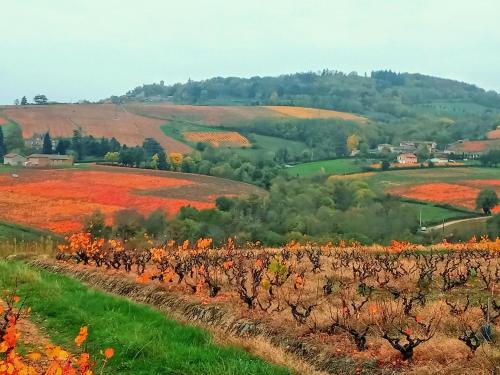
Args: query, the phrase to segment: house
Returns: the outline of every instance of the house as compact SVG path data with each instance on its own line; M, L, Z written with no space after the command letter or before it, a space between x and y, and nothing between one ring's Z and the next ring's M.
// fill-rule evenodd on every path
M394 152L395 146L394 146L390 144L379 144L377 147L377 151L380 152Z
M405 150L408 151L415 151L421 146L426 146L428 150L431 154L437 147L437 143L432 141L403 141L401 142L400 143L400 147Z
M27 157L27 166L34 167L58 167L69 166L73 165L73 158L69 156L65 155L40 154L39 154L33 154Z
M13 153L9 153L5 155L4 156L4 165L19 166L24 166L27 161L26 157L23 156L18 154Z
M404 153L397 156L397 162L400 164L417 164L418 162L417 157L415 154L411 153Z
M43 141L45 134L34 133L31 137L25 140L25 146L29 148L40 149L43 147ZM54 149L57 145L57 141L54 139L51 140L52 144L52 148Z

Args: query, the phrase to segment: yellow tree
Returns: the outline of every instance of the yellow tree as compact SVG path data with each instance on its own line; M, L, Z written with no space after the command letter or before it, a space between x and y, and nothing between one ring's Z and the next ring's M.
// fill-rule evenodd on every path
M350 152L352 152L358 149L360 141L359 135L353 134L347 138L347 148L348 148Z
M183 159L183 155L180 153L170 153L169 155L169 159L171 166L172 164L172 169L176 171L180 170L180 168L182 164Z

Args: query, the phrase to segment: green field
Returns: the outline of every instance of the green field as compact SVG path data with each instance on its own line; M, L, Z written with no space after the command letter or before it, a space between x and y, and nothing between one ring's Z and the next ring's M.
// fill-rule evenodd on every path
M432 168L407 170L389 171L373 173L368 173L365 177L361 176L356 178L362 178L372 186L376 186L383 190L394 187L406 185L424 184L434 182L452 183L463 180L499 179L500 173L500 168L457 167L451 168Z
M115 348L115 355L106 368L105 374L205 374L209 375L228 374L291 374L288 370L267 363L250 355L241 349L215 345L207 332L195 327L183 325L167 318L161 313L149 307L133 303L126 299L116 297L88 288L71 278L38 270L19 262L10 262L0 261L0 289L12 288L17 283L17 295L28 298L26 303L32 310L30 319L47 332L52 342L61 346L73 353L81 352L74 344L74 338L82 326L89 326L89 336L84 348L91 354L92 359L103 358L99 351L109 347Z
M23 241L27 242L32 241L37 241L44 237L48 237L52 235L48 232L43 231L20 225L12 223L4 222L0 221L0 242L9 241Z
M296 176L305 177L317 174L324 174L328 175L337 174L345 174L361 172L365 163L357 159L336 159L334 160L329 160L306 163L296 165L287 169L287 172L291 175Z
M405 202L404 205L410 207L414 208L417 213L419 218L421 213L422 222L422 226L429 226L438 224L444 221L448 221L452 220L466 218L474 215L465 212L459 211L452 209L435 206L431 204L425 204L409 202Z
M248 134L244 134L250 141L254 147L247 148L235 149L235 152L242 156L251 160L257 160L260 158L272 159L277 151L283 148L287 148L292 155L296 155L309 148L305 143L268 136L259 135L252 133Z

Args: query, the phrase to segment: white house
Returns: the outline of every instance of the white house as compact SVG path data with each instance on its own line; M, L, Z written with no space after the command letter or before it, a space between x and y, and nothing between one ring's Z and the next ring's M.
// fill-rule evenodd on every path
M24 166L27 161L27 160L24 156L17 154L13 153L9 153L5 155L4 156L4 165L19 166Z
M411 153L405 153L397 156L397 162L400 164L417 164L418 162L417 157L415 154Z

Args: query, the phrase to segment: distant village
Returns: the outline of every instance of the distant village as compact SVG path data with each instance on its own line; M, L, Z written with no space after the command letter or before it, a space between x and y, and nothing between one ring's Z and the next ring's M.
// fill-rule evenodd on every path
M35 153L25 156L15 153L9 153L4 156L4 165L31 167L42 167L46 168L55 167L65 167L73 165L73 157L67 155L47 154ZM42 149L44 134L35 134L25 141L25 146L30 149ZM54 149L56 145L56 141L52 139L52 148Z
M481 152L464 152L460 150L459 145L467 141L459 141L449 145L443 150L437 149L437 143L433 141L401 141L399 145L385 144L379 144L376 149L369 151L373 154L389 153L397 155L396 160L398 164L419 164L419 159L418 154L423 151L429 155L429 159L425 161L437 165L445 165L456 161L452 159L457 157L463 160L472 159L476 159L480 157Z

